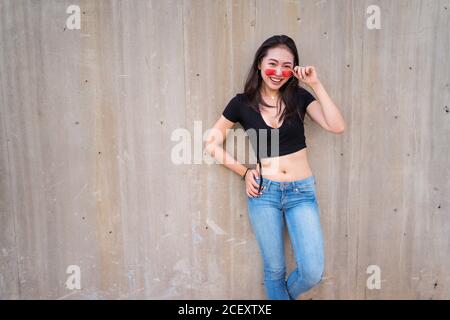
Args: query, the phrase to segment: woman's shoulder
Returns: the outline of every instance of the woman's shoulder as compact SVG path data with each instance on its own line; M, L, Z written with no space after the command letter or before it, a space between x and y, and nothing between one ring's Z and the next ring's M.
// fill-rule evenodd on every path
M234 96L231 97L222 113L227 119L233 122L237 122L241 120L244 107L246 103L245 96L245 94L241 92L237 92Z
M245 98L245 92L237 92L235 95L236 98L240 99Z
M249 99L248 95L244 92L238 92L240 93L236 93L235 98L242 103L249 103L250 100Z
M230 98L229 103L236 105L244 105L248 103L248 100L246 94L243 92L237 92L239 93L235 93L235 95Z
M298 98L308 104L314 100L316 100L316 99L312 93L306 89L300 86L297 86L296 93Z
M306 113L306 109L310 104L312 102L316 99L314 95L310 93L307 89L303 88L304 87L297 86L297 91L296 89L297 97L299 103L298 105L302 113L302 114Z

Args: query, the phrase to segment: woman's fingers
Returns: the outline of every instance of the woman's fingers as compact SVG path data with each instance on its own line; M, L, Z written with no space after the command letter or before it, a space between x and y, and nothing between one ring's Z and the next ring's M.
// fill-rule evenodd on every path
M300 80L301 77L300 66L297 66L293 69L295 69L295 77Z
M305 67L299 66L297 66L293 69L297 71L293 73L298 79L301 82L310 85L314 80L315 82L317 77L316 73L316 70L314 66L303 66Z
M295 66L293 70L294 72L294 76L298 79L299 79L298 70L299 66Z
M253 179L254 177L252 184L252 185L258 189L259 188L259 184L256 180L256 178L260 178L260 174L258 169L255 169L253 173Z
M261 194L258 194L258 189L256 188L250 187L249 189L248 187L247 193L251 195L253 197L257 197Z
M258 189L259 187L259 185L255 179L254 178L251 182L251 184L253 187L254 188Z
M256 195L251 189L247 188L246 193L247 191L247 195L251 197L255 197Z
M296 77L301 81L305 80L306 76L305 67L299 66L297 66L294 68Z
M255 197L256 197L262 194L262 190L258 195L259 185L259 184L256 180L257 177L260 177L260 174L258 169L254 169L250 171L252 173L251 174L247 180L247 186L246 191L248 196ZM261 190L265 189L262 186Z
M254 179L250 179L250 180L247 184L247 194L251 194L250 195L255 197L261 194L262 194L262 190L258 195L259 185ZM260 189L263 190L263 188Z
M250 197L257 197L258 196L257 193L250 190L248 190L247 193Z
M305 70L305 72L307 76L311 75L312 70L312 66L307 66Z
M256 195L259 188L259 184L255 181L257 180L252 179L251 178L250 183L247 184L247 188L254 193L255 193Z
M304 67L301 68L302 78L303 80L306 79L306 68Z

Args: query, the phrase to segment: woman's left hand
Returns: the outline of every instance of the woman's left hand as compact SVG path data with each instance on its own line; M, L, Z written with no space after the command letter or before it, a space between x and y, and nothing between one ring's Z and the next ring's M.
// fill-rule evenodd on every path
M300 82L304 83L309 86L316 84L320 81L319 80L314 66L307 66L303 67L299 66L295 66L293 70L294 71L294 75Z

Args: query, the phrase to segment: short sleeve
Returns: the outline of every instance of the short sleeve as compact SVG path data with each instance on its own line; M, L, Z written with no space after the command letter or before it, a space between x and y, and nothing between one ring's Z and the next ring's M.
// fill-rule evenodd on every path
M298 87L298 92L299 106L302 116L303 119L305 114L306 114L306 110L310 103L316 100L316 98L307 90L299 86Z
M231 99L226 106L222 113L223 116L229 120L233 122L239 122L240 120L240 113L241 105L239 101L238 95L237 95Z

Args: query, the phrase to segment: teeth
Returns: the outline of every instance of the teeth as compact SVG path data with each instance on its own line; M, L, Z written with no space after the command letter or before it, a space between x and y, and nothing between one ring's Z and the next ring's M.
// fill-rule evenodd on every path
M271 77L270 79L275 82L281 82L281 79L277 80Z

